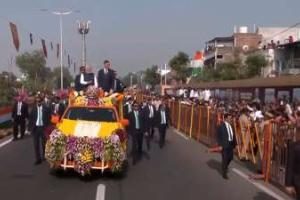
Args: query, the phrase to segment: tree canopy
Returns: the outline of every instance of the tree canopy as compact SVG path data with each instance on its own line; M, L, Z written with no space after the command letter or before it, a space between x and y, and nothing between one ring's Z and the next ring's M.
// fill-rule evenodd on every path
M145 77L144 79L146 83L152 86L152 88L156 87L154 86L160 83L160 75L157 73L158 67L157 65L153 65L151 68L147 68L144 73Z
M190 60L188 55L186 53L182 52L178 52L169 62L169 66L172 67L170 68L176 72L176 79L185 82L187 78L191 75L191 69L188 67L189 65Z

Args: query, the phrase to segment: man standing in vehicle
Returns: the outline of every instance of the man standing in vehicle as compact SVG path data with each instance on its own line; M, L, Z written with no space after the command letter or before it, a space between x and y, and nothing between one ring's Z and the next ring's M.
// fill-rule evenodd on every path
M103 64L104 64L104 68L99 70L98 73L98 79L97 77L98 83L98 87L104 91L105 93L106 94L111 93L109 94L113 93L114 83L114 74L112 69L110 69L111 63L110 65L110 61L106 60L105 60Z

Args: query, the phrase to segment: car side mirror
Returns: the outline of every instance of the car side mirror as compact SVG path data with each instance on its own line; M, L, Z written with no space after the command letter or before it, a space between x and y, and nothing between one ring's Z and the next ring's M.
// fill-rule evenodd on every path
M58 124L60 120L59 118L60 117L56 115L52 115L51 118L51 123L56 124Z
M120 123L125 127L129 125L129 121L127 119L123 119L119 121L121 122Z

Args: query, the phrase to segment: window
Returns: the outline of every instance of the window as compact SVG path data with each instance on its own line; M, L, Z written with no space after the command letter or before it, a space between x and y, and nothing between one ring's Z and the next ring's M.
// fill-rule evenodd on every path
M285 90L281 90L283 91L278 91L277 98L278 99L285 99L289 101L290 101L290 92Z
M299 103L300 99L300 88L294 88L293 91L293 98L294 102L296 99Z
M265 100L266 104L267 102L271 102L275 100L275 89L273 88L266 88L265 91Z
M70 108L66 113L63 118L65 119L76 120L92 121L105 122L116 122L117 120L116 114L115 113L113 109L105 108L96 108L78 107L79 108L74 107L72 108Z

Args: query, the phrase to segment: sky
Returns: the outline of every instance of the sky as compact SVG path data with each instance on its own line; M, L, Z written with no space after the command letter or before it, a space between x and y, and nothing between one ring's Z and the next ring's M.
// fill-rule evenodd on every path
M73 13L63 18L63 29L64 47L79 67L82 57L82 48L81 37L77 30L76 20L91 20L90 31L87 36L87 63L93 67L95 71L99 69L105 59L111 60L113 68L117 70L119 75L124 75L129 72L135 72L154 65L162 65L167 62L179 51L183 51L192 57L195 51L203 49L205 42L217 36L228 36L232 34L234 26L248 26L252 32L254 25L266 27L279 26L287 27L300 22L300 0L194 0L1 0L0 15L0 71L4 70L18 73L17 67L10 60L20 53L37 49L41 49L41 38L45 39L48 46L48 53L47 66L59 66L59 59L56 58L55 51L51 51L49 45L51 41L55 44L60 41L59 18L50 12L57 10L80 10L80 12ZM13 22L17 25L21 44L19 53L13 47L8 21ZM34 44L30 46L29 37L30 31L34 36ZM63 63L67 63L66 55ZM48 9L48 11L41 11L41 9Z

